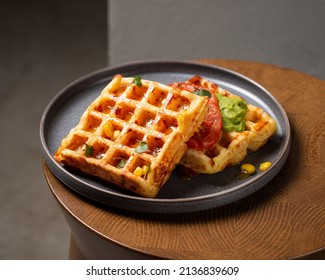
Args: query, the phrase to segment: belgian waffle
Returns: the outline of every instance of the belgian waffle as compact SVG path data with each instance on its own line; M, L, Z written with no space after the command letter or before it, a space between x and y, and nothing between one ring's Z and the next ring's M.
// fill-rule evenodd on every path
M100 95L86 110L83 114L78 125L70 131L68 135L63 139L61 145L54 156L57 161L114 184L145 197L155 197L171 173L186 151L186 142L194 133L202 122L208 109L208 98L197 96L187 91L175 89L160 83L142 79L140 85L135 84L135 78L116 75L112 80L103 90Z
M238 164L243 161L249 151L256 151L261 148L276 131L277 127L275 120L260 108L248 104L245 119L245 130L242 132L222 132L218 142L211 149L204 151L199 151L189 148L181 159L180 164L192 170L196 173L202 173L211 174L223 171L226 167ZM204 88L215 94L221 94L233 98L237 96L209 81L200 77L195 77L191 79L199 84ZM180 85L175 82L172 86L176 88ZM191 81L190 79L185 86L191 86ZM181 87L184 88L184 83Z

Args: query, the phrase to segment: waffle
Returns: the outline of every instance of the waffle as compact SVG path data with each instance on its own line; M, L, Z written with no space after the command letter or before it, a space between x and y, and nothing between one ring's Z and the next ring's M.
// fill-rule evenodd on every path
M201 173L212 174L222 171L228 166L239 164L246 157L248 152L252 151L256 151L261 148L276 131L277 127L275 120L260 108L248 104L245 119L245 130L242 132L222 132L222 133L217 143L211 149L204 151L199 151L189 148L181 159L180 164L192 170L196 173ZM237 96L223 89L219 86L210 82L207 80L200 77L196 77L191 79L204 88L208 89L211 93L220 94L233 98ZM190 80L184 83L187 83L186 87L191 86ZM176 83L171 86L178 88L180 84ZM184 89L184 84L180 87Z
M208 106L208 98L197 96L187 91L175 89L157 82L140 79L142 85L136 85L134 78L116 75L112 80L103 90L100 95L86 110L83 114L78 125L69 132L62 142L54 157L58 162L78 169L85 173L96 176L106 181L145 197L156 197L160 189L169 177L171 172L187 150L185 142L192 136L204 119Z

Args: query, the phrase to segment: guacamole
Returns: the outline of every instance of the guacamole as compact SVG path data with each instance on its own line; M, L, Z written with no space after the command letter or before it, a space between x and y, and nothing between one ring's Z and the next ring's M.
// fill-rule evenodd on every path
M247 109L247 103L242 99L238 97L227 97L221 94L217 94L216 97L217 96L219 104L220 111L222 118L223 128L221 129L225 132L230 132L232 131L241 132L245 130L245 123L244 121Z

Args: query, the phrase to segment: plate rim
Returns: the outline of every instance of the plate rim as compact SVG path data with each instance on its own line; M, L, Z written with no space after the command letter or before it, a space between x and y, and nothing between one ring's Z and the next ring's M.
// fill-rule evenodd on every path
M209 201L214 199L219 200L233 193L237 193L244 189L247 195L242 196L238 199L232 199L225 203L214 203L214 205L197 207L200 209L194 211L206 210L228 204L241 199L253 193L267 184L282 168L289 154L291 143L291 134L290 123L287 115L281 104L278 101L269 91L257 82L238 72L222 67L211 64L178 60L140 60L102 68L91 72L75 80L66 86L55 95L45 108L41 118L39 131L42 151L45 157L45 161L55 176L63 183L77 192L91 199L109 206L126 210L133 210L138 212L155 213L180 213L193 212L193 209L184 210L172 209L168 206L166 210L160 206L172 205L172 208L177 204L187 205L192 205L199 202ZM62 98L66 92L77 85L81 84L93 79L97 82L105 79L105 74L108 72L126 68L150 66L156 64L167 64L171 67L172 65L208 68L218 70L240 78L260 89L268 95L281 112L281 116L284 120L284 132L286 137L283 139L281 152L277 154L275 162L273 162L271 168L262 173L257 174L251 177L249 181L245 181L227 190L220 191L220 192L185 198L146 198L124 193L115 193L108 189L103 189L82 180L69 172L54 160L53 156L50 152L45 138L44 125L47 119L49 113L58 100ZM120 205L116 203L106 203L107 199L98 200L79 191L68 182L72 179L93 190L103 192L110 197L120 200L127 201L131 200L136 203L145 203L150 206L152 204L159 205L155 211L149 211L144 207L140 209L133 205L125 207L124 204ZM247 193L246 187L250 185L254 185L262 180L265 182L258 189L253 188ZM58 172L61 172L70 178L69 180L62 178ZM270 173L273 169L273 174Z

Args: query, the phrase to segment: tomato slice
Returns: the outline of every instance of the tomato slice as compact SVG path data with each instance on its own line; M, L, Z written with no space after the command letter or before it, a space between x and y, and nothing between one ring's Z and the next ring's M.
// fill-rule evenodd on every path
M207 150L213 147L218 141L221 134L222 126L222 121L220 112L217 100L215 94L211 93L211 96L209 100L209 108L206 116L197 133L192 136L187 143L188 147L196 150L203 151Z
M217 89L218 86L201 78L200 76L194 76L194 77L185 82L181 82L172 84L170 86L192 92L203 89L209 91L211 95L209 99L209 106L207 114L205 118L198 131L191 137L187 143L188 148L191 148L196 150L203 151L207 150L213 147L218 141L220 137L222 129L222 120L217 98L214 93Z

